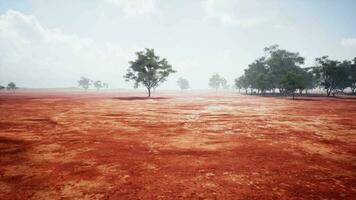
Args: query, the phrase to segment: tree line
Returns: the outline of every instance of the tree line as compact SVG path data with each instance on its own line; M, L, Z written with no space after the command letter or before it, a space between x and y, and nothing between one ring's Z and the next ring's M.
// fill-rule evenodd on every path
M96 81L89 79L91 78L81 77L79 81L78 79L78 86L84 88L82 89L87 90L91 87L89 86L93 86L98 90L100 90L102 88L107 88L109 87L108 83L104 82L100 81L102 80L96 80Z
M327 55L320 58L316 58L316 65L304 68L300 66L304 64L305 58L298 53L280 49L278 45L273 45L264 49L265 56L257 59L244 70L244 74L235 80L235 87L238 89L244 89L247 95L249 89L251 94L254 93L264 95L268 92L281 95L290 95L294 96L298 90L301 95L303 91L308 95L308 90L319 87L325 89L327 96L334 95L337 93L344 93L345 88L350 88L352 94L355 94L356 82L356 57L352 60L339 61L330 59Z
M6 89L10 91L14 91L13 92L17 89L18 89L18 88L14 82L10 82L6 87L1 85L0 86L0 90L2 90Z
M316 65L304 68L301 67L306 59L297 52L291 52L284 49L280 49L278 45L274 45L264 48L265 56L257 59L248 66L243 75L235 79L234 86L239 90L244 89L246 93L265 95L267 92L280 95L290 95L294 96L298 90L301 95L303 91L307 94L309 90L319 87L325 89L327 96L334 95L339 92L343 93L346 88L350 88L352 94L356 93L356 57L352 60L339 61L330 59L327 55L320 58L316 58ZM129 63L130 65L124 77L126 81L134 81L134 87L136 88L142 85L148 90L148 96L151 96L151 90L156 88L162 83L166 81L169 75L176 72L165 58L161 58L155 54L154 49L146 49L143 51L136 52L137 58ZM85 77L81 77L78 81L79 86L86 90L93 86L98 90L102 88L108 88L108 84L99 80L95 81ZM217 91L219 88L228 89L229 87L226 79L218 74L214 74L209 80L208 85ZM184 91L190 87L188 80L180 77L177 82L178 86ZM15 83L11 82L6 88L14 91L17 88ZM0 90L6 87L0 86Z

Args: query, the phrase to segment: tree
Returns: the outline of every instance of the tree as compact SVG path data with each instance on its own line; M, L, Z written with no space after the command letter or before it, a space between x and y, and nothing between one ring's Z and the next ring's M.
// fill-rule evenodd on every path
M304 89L306 94L308 95L308 89L312 89L316 87L317 85L317 81L315 75L313 71L313 68L309 67L308 68L304 68L302 72L304 81L304 86L306 87L302 89ZM301 90L300 92L302 92Z
M352 65L351 61L346 60L342 62L341 61L337 69L337 80L338 78L336 89L341 92L343 93L346 88L351 86L350 83L351 81L350 76L351 74L349 70Z
M216 91L225 84L225 85L227 84L226 79L225 79L218 74L217 73L213 75L209 80L209 81L208 85L216 90Z
M226 90L229 89L230 86L228 84L226 79L222 77L221 78L221 87Z
M79 87L83 87L84 90L87 90L90 86L92 84L92 80L89 80L91 79L85 77L81 77L80 81L79 79L78 82Z
M104 88L108 89L109 85L107 84L109 83L103 82L103 84L102 84Z
M324 56L320 58L316 58L317 65L318 66L314 67L314 71L318 80L320 85L326 90L327 96L334 94L337 89L339 89L343 90L346 86L345 80L347 80L347 73L345 73L344 63L334 60L329 60L328 56Z
M271 78L268 73L265 74L261 73L259 74L258 74L256 78L257 78L256 81L255 85L258 90L259 91L260 91L262 95L265 95L267 89L268 90L269 90L271 86Z
M278 45L273 45L269 47L267 47L264 49L267 56L265 61L269 72L271 77L271 89L278 88L281 93L283 93L283 89L281 83L282 80L285 75L291 70L296 70L301 68L300 65L304 64L304 62L305 58L300 56L299 53L295 52L290 52L281 48L280 50Z
M104 87L103 83L99 80L95 81L94 80L93 86L94 84L94 87L98 90L102 88L103 87Z
M171 73L175 73L176 71L172 69L172 67L165 58L161 59L154 54L154 49L150 49L146 48L145 51L141 51L136 53L137 59L129 62L130 64L129 69L124 77L126 81L134 80L134 87L137 88L141 83L148 91L148 96L151 97L151 89L158 87L160 83L164 82Z
M258 59L257 59L247 67L249 68L245 70L245 74L246 80L251 87L251 91L254 88L258 89L258 91L259 91L263 90L266 85L265 86L261 85L264 84L258 79L260 78L268 73L268 69L266 64L265 62L265 58L263 57ZM266 81L265 84L268 84ZM265 78L267 77L262 77ZM260 87L262 86L263 88Z
M240 76L238 79L235 79L235 86L239 89L239 93L241 88L243 88L244 89L246 94L247 94L247 90L249 86L248 82L245 76L245 75Z
M295 71L290 70L292 71L288 71L286 75L282 78L281 82L281 86L282 86L286 93L291 93L294 100L295 95L295 91L300 88L303 88L304 86L304 82L302 74L299 73Z
M356 94L356 56L353 60L353 63L349 66L347 72L348 70L348 77L347 77L349 81L349 86L352 92L352 94Z
M189 83L188 80L181 77L177 80L177 83L180 89L183 90L189 89L190 85L189 87Z
M0 85L0 90L1 90L5 89L5 87Z
M10 90L14 92L15 90L16 88L17 90L17 87L15 83L14 82L10 82L7 86L7 90Z

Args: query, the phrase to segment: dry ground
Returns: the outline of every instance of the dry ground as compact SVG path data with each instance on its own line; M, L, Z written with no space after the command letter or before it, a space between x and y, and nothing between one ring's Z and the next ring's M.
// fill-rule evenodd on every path
M329 98L306 98L293 101L285 98L269 98L217 93L212 94L200 93L154 94L155 98L149 99L135 97L143 94L117 92L119 93L18 92L14 94L8 93L0 93L0 199L179 199L353 199L356 195L356 100Z

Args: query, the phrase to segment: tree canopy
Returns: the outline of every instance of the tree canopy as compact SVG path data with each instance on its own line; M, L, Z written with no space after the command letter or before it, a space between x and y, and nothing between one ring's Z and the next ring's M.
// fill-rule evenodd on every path
M227 87L227 83L226 79L221 76L217 73L213 75L209 80L209 81L208 85L216 90L217 90L221 87L225 88Z
M177 84L181 90L184 90L189 89L190 86L188 80L184 78L180 77L177 81Z
M85 77L81 77L79 81L78 79L78 84L80 88L81 86L84 90L88 90L93 81L90 79Z
M99 90L105 86L103 85L102 81L98 80L96 81L94 81L93 84L96 89Z
M353 94L355 94L356 82L356 57L351 61L346 60L341 62L336 60L331 60L327 55L316 59L316 65L304 68L300 66L304 64L305 59L296 52L290 52L283 49L279 49L279 45L274 45L264 48L265 56L257 59L249 65L247 69L245 69L244 74L235 80L235 86L239 89L245 88L247 94L247 89L250 88L252 92L255 88L259 94L264 94L268 91L272 91L274 93L276 89L282 95L294 94L297 89L300 93L304 90L305 92L318 86L324 88L328 96L338 91L343 92L346 88L350 88Z
M15 83L14 82L10 82L7 86L7 90L16 91L14 90L18 88L17 87Z

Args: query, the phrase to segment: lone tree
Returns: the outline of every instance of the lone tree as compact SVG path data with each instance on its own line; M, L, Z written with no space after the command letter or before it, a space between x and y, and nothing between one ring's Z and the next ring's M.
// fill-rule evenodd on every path
M181 77L177 80L177 83L180 89L183 90L189 89L190 86L188 80Z
M81 77L81 78L78 82L79 87L81 87L85 90L87 90L90 86L92 84L92 80L89 80L91 79L85 77Z
M149 49L147 48L143 51L136 52L137 59L133 61L129 61L130 65L125 76L124 77L126 81L134 80L134 87L137 88L141 84L148 89L148 97L152 96L151 95L151 89L158 87L160 83L164 82L171 73L175 73L176 71L172 69L172 67L165 58L162 59L154 54L154 49Z
M0 90L6 89L5 88L5 87L1 85L0 86Z
M208 85L213 88L217 91L220 87L226 87L227 83L226 79L220 76L220 75L216 73L216 74L213 75L209 80L209 81Z
M10 82L7 86L7 90L10 90L14 92L15 90L16 88L17 90L17 87L15 83L14 82Z
M300 88L304 88L304 79L303 75L295 71L288 71L286 75L281 79L281 85L286 93L291 93L293 97L293 101L295 96L295 91Z
M98 90L104 87L103 83L99 80L95 81L94 80L93 86L94 84L94 87Z

